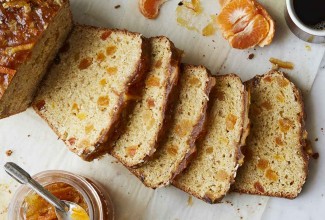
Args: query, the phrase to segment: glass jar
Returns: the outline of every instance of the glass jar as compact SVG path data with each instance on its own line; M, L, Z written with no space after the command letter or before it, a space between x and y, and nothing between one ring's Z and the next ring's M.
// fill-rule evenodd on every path
M46 186L50 184L61 182L68 184L75 188L83 197L88 207L89 216L91 220L109 220L114 219L114 212L113 205L110 198L100 185L93 180L88 179L83 177L69 172L58 170L52 170L39 173L32 177L43 186ZM22 185L15 193L9 206L8 213L8 220L24 220L24 216L25 210L23 207L25 197L29 194L34 192L28 186Z

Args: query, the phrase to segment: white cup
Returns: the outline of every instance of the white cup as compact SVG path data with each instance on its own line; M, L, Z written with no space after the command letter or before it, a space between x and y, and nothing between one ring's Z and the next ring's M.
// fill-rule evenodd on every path
M308 26L303 23L298 17L294 9L293 2L295 0L286 0L285 16L286 22L291 31L298 37L303 40L307 42L314 43L325 43L325 30L318 30Z

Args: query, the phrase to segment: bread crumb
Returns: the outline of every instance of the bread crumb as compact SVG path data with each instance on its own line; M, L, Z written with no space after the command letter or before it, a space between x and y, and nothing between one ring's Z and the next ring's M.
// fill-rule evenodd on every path
M13 151L12 150L8 150L7 149L6 154L8 157L12 155Z
M315 158L315 160L319 158L319 153L313 153L312 156L314 160Z
M250 55L249 53L248 59L251 59L249 60L253 59L255 55L252 53Z
M190 206L194 205L193 204L193 201L192 196L189 196L187 201L187 205Z
M311 47L309 45L305 45L305 49L308 51L311 51Z

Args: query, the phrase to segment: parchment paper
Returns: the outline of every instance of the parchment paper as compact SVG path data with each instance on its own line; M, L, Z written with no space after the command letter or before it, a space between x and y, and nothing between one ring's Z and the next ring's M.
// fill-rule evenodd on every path
M112 198L116 209L117 219L241 219L261 219L268 201L267 197L233 194L227 195L222 204L210 205L194 198L189 202L189 195L171 186L156 190L148 189L126 169L109 156L90 162L85 162L67 150L65 146L47 125L33 110L30 109L23 113L0 121L0 167L7 161L13 161L22 166L32 174L49 169L62 169L93 178L103 184ZM276 36L271 46L243 51L231 49L218 30L213 37L203 37L201 33L190 31L176 23L176 8L179 1L171 0L164 4L157 20L149 20L144 18L137 9L137 1L123 0L72 0L71 5L75 20L79 23L115 28L122 28L142 33L147 37L162 35L168 36L175 44L179 48L185 51L184 62L206 65L214 73L238 73L244 81L257 74L262 74L271 69L271 64L267 61L271 56L292 62L296 65L293 71L286 71L298 85L305 91L310 90L325 50L324 45L314 45L308 44L296 38L288 29L283 18L284 1L261 1L275 19L277 24ZM6 218L6 208L15 189L18 185L0 168L0 220ZM216 0L204 0L203 5L205 14L210 15L218 13L220 9ZM9 157L5 156L5 151L9 149L13 150L13 154ZM250 53L254 53L255 57L251 61L247 58ZM198 22L209 22L202 18L198 17ZM306 45L310 46L312 50L306 50ZM113 8L117 5L121 6L117 9Z

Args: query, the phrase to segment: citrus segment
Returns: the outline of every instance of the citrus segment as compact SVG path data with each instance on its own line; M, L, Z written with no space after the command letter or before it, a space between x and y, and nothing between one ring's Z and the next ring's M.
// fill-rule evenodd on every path
M266 37L267 34L269 29L269 25L267 21L262 15L258 14L253 19L244 30L236 34L229 39L230 41L231 46L234 48L240 49L244 49L253 47Z
M157 17L159 13L159 10L162 4L168 0L139 0L139 5L140 11L146 18L153 19Z
M256 9L254 6L253 2L250 0L236 0L230 2L226 5L225 6L220 13L217 18L217 23L219 27L223 32L224 37L228 38L227 37L232 35L235 34L232 27L244 17L248 15L255 15L256 13Z
M262 47L266 45L270 44L274 36L274 22L270 16L267 12L259 3L254 0L220 0L220 4L223 7L220 13L217 17L216 21L225 39L229 41L231 46L235 48L242 49L250 48L258 45Z

